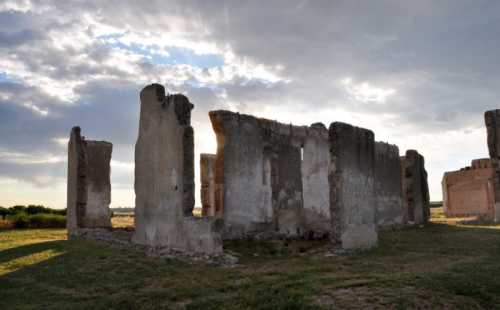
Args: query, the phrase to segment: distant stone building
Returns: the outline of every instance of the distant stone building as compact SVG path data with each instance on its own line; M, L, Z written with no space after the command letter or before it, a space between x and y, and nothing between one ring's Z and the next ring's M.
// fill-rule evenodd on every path
M494 193L492 181L493 170L489 158L473 160L470 167L466 167L456 171L446 172L443 177L442 183L443 191L443 209L447 217L456 217L479 216L485 219L492 219L494 215Z

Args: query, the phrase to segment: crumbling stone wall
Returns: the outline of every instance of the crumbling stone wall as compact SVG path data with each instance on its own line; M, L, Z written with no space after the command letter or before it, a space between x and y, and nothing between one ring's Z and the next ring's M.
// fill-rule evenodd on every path
M273 147L279 146L273 151L274 155L271 164L271 181L273 210L275 214L274 218L274 227L280 234L291 236L295 235L299 236L303 233L304 227L302 212L303 212L302 182L301 167L301 147L292 145L287 141L281 140L281 143Z
M200 154L200 170L201 192L202 216L212 216L221 215L221 211L216 209L215 200L215 161L216 157L215 154Z
M328 236L331 231L330 192L328 177L330 166L330 150L328 130L322 123L315 123L310 126L307 132L307 136L304 141L303 147L302 174L303 200L305 228L310 237L317 238Z
M217 150L215 176L217 190L216 209L223 210L224 228L224 238L233 239L255 234L268 230L272 231L272 223L273 211L271 199L271 188L270 157L264 158L264 144L262 131L256 118L227 111L211 111L209 114L217 139L218 146ZM268 166L267 170L264 163Z
M162 247L185 252L194 252L212 254L220 253L223 249L219 232L222 226L218 221L208 218L194 218L191 213L194 206L194 157L193 130L190 124L190 117L193 106L184 95L166 95L164 87L158 84L153 84L144 88L140 93L141 107L138 139L135 150L135 190L136 196L135 219L135 231L132 242L153 247Z
M111 201L110 164L112 149L112 144L104 141L88 141L81 135L81 131L79 127L72 127L70 138L68 145L68 171L67 194L67 225L69 237L76 237L79 233L79 229L98 228L111 228L109 205Z
M485 121L487 132L487 141L491 164L493 172L492 179L493 188L494 194L494 212L493 219L496 223L500 221L500 120L499 122L500 114L500 110L493 110L485 112Z
M223 211L225 227L224 237L230 239L240 238L248 236L283 235L289 237L295 237L307 234L315 237L323 234L320 229L328 230L326 226L329 217L323 218L321 212L326 213L325 200L328 204L328 180L325 176L329 161L327 129L318 124L311 127L288 125L247 115L225 111L213 111L209 113L218 143L215 168L216 190L219 189L216 201L217 208ZM303 172L307 172L310 177L306 178ZM320 217L323 221L314 221Z
M470 167L463 168L458 171L446 172L443 177L442 183L443 191L443 209L447 217L479 216L483 219L493 219L494 213L494 196L492 180L493 172L489 159L473 160Z
M429 192L427 178L427 173L425 169L425 162L424 157L415 150L407 150L406 154L402 160L402 169L403 191L405 207L407 211L407 222L418 225L427 223L430 216L430 209Z
M330 194L330 211L332 215L332 230L331 239L335 247L347 249L369 248L377 244L378 238L375 222L375 215L376 201L374 193L375 171L375 144L373 131L352 126L344 123L336 122L330 125L329 134L331 162L329 174Z
M405 210L403 200L401 173L401 163L399 154L399 150L397 146L381 142L375 142L375 185L376 209L376 222L379 227L393 227L403 225L405 217Z

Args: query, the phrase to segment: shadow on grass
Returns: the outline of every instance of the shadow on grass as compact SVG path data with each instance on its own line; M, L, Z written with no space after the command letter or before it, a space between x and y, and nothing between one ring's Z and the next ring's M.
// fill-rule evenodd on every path
M50 241L24 245L3 250L0 250L0 264L4 264L16 259L31 255L49 250L59 251L63 251L64 245L68 241L62 240L58 240L56 241Z

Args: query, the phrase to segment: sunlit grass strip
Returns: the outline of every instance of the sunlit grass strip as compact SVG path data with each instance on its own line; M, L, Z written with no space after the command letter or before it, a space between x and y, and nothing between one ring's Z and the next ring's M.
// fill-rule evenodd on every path
M2 263L0 263L0 276L19 270L19 269L28 267L32 265L38 264L63 254L66 252L62 251L58 251L53 249L49 249L43 251L16 258Z
M66 240L67 236L66 229L24 229L20 230L9 230L0 232L0 256L1 258L2 253L1 251L11 248L16 247L23 245L33 244L43 242L61 240Z

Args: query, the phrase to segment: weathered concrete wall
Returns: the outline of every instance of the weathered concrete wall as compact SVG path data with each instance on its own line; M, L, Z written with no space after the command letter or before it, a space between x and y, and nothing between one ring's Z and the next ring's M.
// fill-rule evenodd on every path
M67 221L68 235L75 238L78 234L78 229L89 228L107 228L111 227L109 205L111 201L110 164L112 149L112 144L104 141L87 141L81 135L81 131L79 127L73 127L68 146L68 170L67 193Z
M272 223L273 211L271 197L271 183L270 158L264 159L264 144L262 131L256 118L227 111L211 111L209 115L215 132L217 136L216 181L217 192L216 203L216 208L223 210L224 226L224 237L229 239L240 238L267 230L272 230Z
M381 142L375 142L375 187L376 209L376 222L379 227L391 227L404 225L405 211L403 200L401 173L401 163L399 154L399 150L397 146Z
M368 248L376 245L378 240L375 219L376 200L374 195L375 169L375 148L374 135L372 131L342 123L336 122L330 125L329 132L331 161L329 174L330 192L330 208L332 216L332 231L331 240L336 247L347 249L355 249Z
M407 222L411 224L423 224L427 223L430 216L429 201L429 192L427 180L427 173L425 169L425 164L424 157L414 150L408 150L402 160L403 168L402 166L403 193L404 201L407 214Z
M216 204L218 209L222 210L225 224L225 238L232 239L248 236L279 235L295 237L307 234L313 237L319 236L329 232L328 183L327 174L329 162L328 137L326 128L317 124L311 127L287 125L268 120L226 111L213 111L209 113L217 137L218 147L215 166L216 194Z
M104 141L87 141L86 146L87 158L88 162L87 167L87 202L86 211L84 219L84 227L110 227L110 213L109 206L111 199L110 165L112 150L112 144Z
M309 128L308 133L303 146L302 173L303 200L304 212L305 228L308 233L313 235L314 238L319 238L328 235L331 231L330 196L330 189L328 179L328 175L330 168L330 149L328 133L328 129L321 123L315 123Z
M492 168L493 172L492 180L494 195L494 213L493 220L496 222L500 222L500 110L493 110L485 112L485 121L487 132L487 141L491 163Z
M484 219L493 219L494 213L494 194L492 180L493 171L489 163L489 159L473 160L471 166L458 171L446 172L443 177L442 183L443 191L443 209L447 217L479 216Z
M216 210L215 199L215 164L216 154L200 154L200 172L201 194L202 216L212 216L221 215L220 210Z
M304 226L302 188L301 161L301 148L283 142L276 151L276 155L271 162L271 166L272 176L271 180L272 194L272 200L274 213L275 227L280 234L288 236L300 236L304 231Z
M219 221L207 218L197 219L191 216L194 203L194 157L193 130L190 124L190 112L193 106L184 95L165 95L165 89L160 84L153 84L144 88L140 93L141 105L139 132L135 153L135 190L136 196L135 219L135 233L133 237L133 242L155 247L166 247L170 249L186 252L198 252L210 254L220 253L222 249L221 237L219 232L221 228Z

